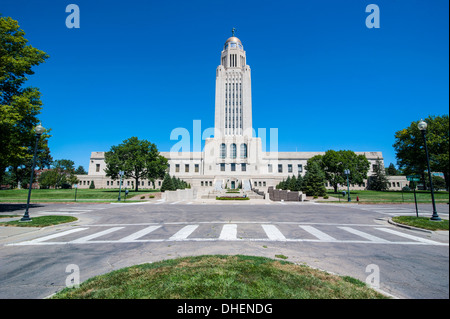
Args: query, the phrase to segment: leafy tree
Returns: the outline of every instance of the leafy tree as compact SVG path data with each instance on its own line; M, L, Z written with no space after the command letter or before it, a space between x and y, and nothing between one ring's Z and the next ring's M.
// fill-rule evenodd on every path
M301 174L298 174L296 181L295 188L296 191L301 191L303 186L303 178Z
M163 178L168 165L167 159L160 155L156 145L146 140L140 140L136 137L132 137L117 146L112 146L109 152L105 152L105 159L106 167L105 171L107 176L115 179L119 179L119 171L124 171L124 178L134 178L136 182L135 185L135 191L138 191L139 180L144 178L152 180L156 178Z
M424 185L427 179L427 167L426 156L422 134L417 126L419 121L414 121L408 127L398 131L395 134L395 142L393 146L396 152L397 164L399 168L405 175L420 174ZM449 186L449 118L447 114L442 116L430 116L425 119L428 125L426 135L430 161L430 167L432 171L443 172L447 190Z
M77 183L78 181L77 177L75 176L74 163L73 161L64 159L54 161L52 169L42 172L39 177L38 181L41 187L46 188L50 187L59 188L71 188L72 185Z
M306 173L304 179L303 191L309 196L326 196L326 189L324 185L325 181L325 175L319 165L318 161L313 161L308 163L306 167L307 172Z
M389 189L389 183L385 173L385 169L380 159L378 158L375 165L374 170L374 174L369 178L368 183L368 188L371 190L384 191Z
M292 191L296 191L296 180L297 180L295 176L294 174L290 180L288 187L289 190Z
M175 186L173 185L173 181L169 174L165 174L164 179L161 186L161 192L165 192L167 190L175 190Z
M18 22L9 17L0 17L0 180L7 167L13 167L17 174L18 168L28 165L30 170L32 165L27 163L32 160L36 136L33 129L39 122L37 118L42 108L39 89L32 87L24 87L28 75L34 74L33 67L42 63L49 57L46 53L27 44L28 40L24 38L25 32L19 28ZM38 149L43 150L49 136L48 131L41 136Z
M345 169L350 169L349 182L353 184L361 184L366 177L370 167L370 163L364 155L356 155L353 151L345 150L336 151L332 150L328 150L324 155L317 155L308 160L308 165L314 162L321 168L325 175L325 179L330 182L334 189L334 192L337 193L338 184L346 184L347 177L344 173Z
M86 175L88 174L85 170L83 166L80 165L75 171L75 174L80 175Z
M397 175L397 170L392 162L386 170L386 175L393 176Z

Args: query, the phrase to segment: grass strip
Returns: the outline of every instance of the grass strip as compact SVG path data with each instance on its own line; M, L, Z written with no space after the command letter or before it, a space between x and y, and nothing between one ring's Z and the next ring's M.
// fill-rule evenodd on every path
M24 227L43 227L55 225L72 222L77 220L77 218L70 216L59 216L49 215L51 216L46 216L32 217L32 220L27 222L20 222L20 220L4 222L0 222L0 226Z
M89 279L76 288L66 288L51 297L57 299L205 299L271 299L275 298L288 299L383 299L387 297L370 288L364 283L351 277L342 277L334 275L302 265L297 265L289 262L261 257L238 255L233 256L219 255L205 255L193 257L186 257L128 267Z
M434 221L427 217L404 216L397 216L392 218L393 221L397 223L415 227L434 231L439 230L449 230L449 220Z

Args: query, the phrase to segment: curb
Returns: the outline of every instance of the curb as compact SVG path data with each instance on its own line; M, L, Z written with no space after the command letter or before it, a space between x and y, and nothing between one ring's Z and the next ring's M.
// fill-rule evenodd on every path
M407 225L394 222L391 217L389 218L388 219L388 223L392 224L392 225L408 229L413 230L429 233L434 233L433 231L425 229L415 227Z

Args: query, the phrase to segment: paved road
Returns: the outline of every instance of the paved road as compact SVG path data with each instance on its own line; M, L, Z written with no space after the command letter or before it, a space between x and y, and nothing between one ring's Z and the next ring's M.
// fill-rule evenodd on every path
M60 225L31 231L0 227L0 298L44 298L63 288L70 273L65 271L70 264L79 267L81 282L93 276L131 265L190 255L213 254L242 254L264 256L272 258L279 254L287 256L289 261L302 263L342 275L353 276L363 281L379 272L380 289L400 298L449 298L448 280L449 268L448 232L419 232L396 227L386 222L387 218L396 215L415 215L414 205L378 205L287 203L260 202L232 203L167 202L157 201L147 204L38 204L29 211L31 216L63 214L76 216L80 220L69 225ZM18 213L23 214L23 206L0 205L0 212L4 214L17 208ZM430 205L419 205L420 215L431 216ZM448 219L448 205L438 205L438 213Z

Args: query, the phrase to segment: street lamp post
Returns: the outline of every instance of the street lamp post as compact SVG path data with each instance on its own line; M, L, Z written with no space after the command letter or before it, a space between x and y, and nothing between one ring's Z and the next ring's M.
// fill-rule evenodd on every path
M348 194L348 202L352 201L351 200L349 188L349 177L350 171L349 169L345 169L344 172L344 173L347 177Z
M119 185L119 195L118 200L120 203L121 199L121 191L122 181L122 177L124 174L124 172L123 171L119 171L120 180Z
M431 218L430 219L434 221L440 221L441 219L438 214L436 208L434 196L434 191L432 181L432 176L430 168L429 157L428 151L427 148L426 135L427 123L421 119L422 120L418 123L418 127L422 134L424 141L427 163L428 173L430 184L432 201L433 209L433 213Z
M40 137L45 130L46 129L40 125L42 124L38 124L35 129L36 137L34 152L33 160L33 164L31 168L31 175L30 179L28 195L26 209L24 215L20 220L22 222L28 222L32 220L29 216L29 205L31 194L32 184L33 182L34 170L36 163L36 158L38 142L40 138Z

